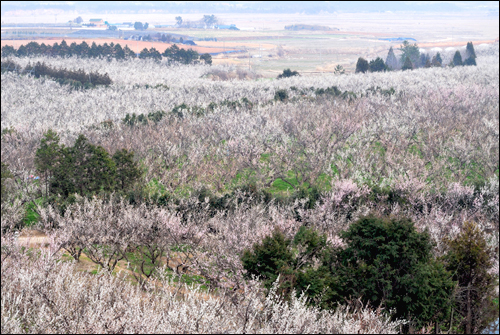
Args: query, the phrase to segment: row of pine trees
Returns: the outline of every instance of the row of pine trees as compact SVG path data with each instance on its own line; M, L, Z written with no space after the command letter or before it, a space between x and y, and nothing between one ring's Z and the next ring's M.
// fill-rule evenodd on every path
M52 45L39 44L33 41L21 46L17 49L9 45L2 47L1 51L3 57L15 56L19 57L38 56L42 55L56 57L68 57L75 56L79 58L103 58L121 60L136 58L137 54L127 46L123 47L119 43L115 44L111 41L110 45L106 43L99 45L94 42L90 46L84 41L79 44L74 42L69 45L64 39L60 44L56 43ZM164 57L172 61L184 64L192 64L202 60L207 64L212 64L212 57L207 53L200 55L194 50L190 49L186 50L180 48L175 44L161 53L153 47L150 49L144 48L140 53L138 58L143 59L152 58L150 59L160 60Z
M432 57L427 53L421 53L417 44L411 44L405 40L398 50L401 51L400 59L397 58L392 47L390 48L385 62L379 57L369 62L366 59L359 57L356 66L356 73L376 72L380 72L392 70L410 70L422 67L426 68L435 67L442 67L444 64L440 53L438 52ZM468 42L466 48L466 53L465 60L463 60L461 53L457 50L454 55L453 59L447 66L475 66L477 57L472 42Z

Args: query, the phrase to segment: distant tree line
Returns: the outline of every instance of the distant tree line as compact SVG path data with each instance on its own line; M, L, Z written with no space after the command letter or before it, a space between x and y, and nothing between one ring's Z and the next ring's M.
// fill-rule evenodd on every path
M20 57L45 55L46 56L53 56L68 57L75 56L81 58L102 58L122 60L137 57L136 53L130 49L127 45L123 48L118 44L111 43L109 44L97 45L94 41L90 47L85 41L79 44L75 42L68 45L64 39L60 44L48 45L31 42L16 49L14 47L7 45L1 48L2 57L15 56ZM155 48L147 49L143 49L139 55L139 59L153 58L151 59L160 60L164 57L174 62L185 64L194 64L202 60L207 64L212 64L212 60L211 55L207 53L200 55L195 51L191 49L181 49L174 44L172 47L168 48L161 54Z
M179 48L178 46L174 44L169 48L167 48L164 52L160 54L160 52L154 48L149 49L145 48L140 52L139 57L141 59L145 59L149 58L154 59L159 61L165 58L171 61L184 64L195 64L202 60L206 64L212 65L212 59L211 55L207 53L200 55L195 50L189 49L188 50Z
M421 53L417 44L411 44L405 40L398 50L401 51L400 59L397 58L392 47L390 48L385 63L381 57L378 57L374 60L368 61L362 57L358 58L356 66L356 73L377 72L381 72L400 69L404 71L422 67L426 68L435 67L442 67L444 64L440 53L438 52L431 58L429 54ZM459 51L456 51L452 61L447 66L469 66L476 65L476 54L472 42L468 42L466 48L466 57L465 61L462 60L462 56Z
M24 68L11 60L1 61L1 72L16 72L22 74L32 74L36 79L44 76L52 78L61 84L70 84L76 88L88 88L100 85L109 86L112 82L112 81L107 73L103 74L100 74L96 72L91 72L87 73L82 69L75 71L64 69L58 69L51 67L47 64L38 62L33 65L30 63Z

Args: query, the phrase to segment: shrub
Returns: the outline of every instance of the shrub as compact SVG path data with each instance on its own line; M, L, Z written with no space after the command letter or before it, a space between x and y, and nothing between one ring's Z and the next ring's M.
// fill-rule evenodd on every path
M37 171L41 174L46 186L46 195L61 195L66 198L75 193L85 196L91 196L103 192L112 192L116 191L123 192L131 188L140 175L137 163L133 161L133 153L126 150L118 150L112 158L103 147L92 145L83 134L79 136L72 147L59 146L59 137L50 129L41 140L41 144L35 155L35 164Z
M441 262L434 259L431 253L433 246L428 232L419 233L409 219L392 219L369 216L361 219L351 225L348 230L339 234L346 247L334 247L328 244L325 236L308 227L301 227L293 239L287 239L282 232L275 232L260 243L254 245L252 250L246 250L242 258L243 265L249 275L261 276L266 288L270 288L274 280L280 275L280 290L285 298L289 298L288 294L294 289L299 294L306 294L310 299L310 303L323 308L335 308L338 303L350 299L359 299L364 305L381 306L394 311L393 318L398 319L407 318L412 321L411 325L420 328L432 322L441 322L448 319L451 308L450 302L455 284Z
M1 162L1 202L3 203L7 198L7 193L8 189L7 184L7 179L9 179L13 178L13 176L8 167L8 165L3 162Z
M432 321L446 319L450 311L450 300L454 285L450 275L444 268L442 264L433 259L431 252L433 244L427 232L419 233L409 219L392 219L369 216L359 220L351 225L348 230L340 234L347 247L334 254L333 261L329 261L324 264L333 268L336 280L344 297L361 297L362 301L377 306L383 303L387 309L395 309L395 317L413 319L413 325L420 328Z
M487 245L486 239L482 231L473 222L466 222L463 227L461 233L454 239L444 238L445 245L448 247L448 252L443 258L446 264L446 268L453 273L453 279L458 281L458 287L456 291L454 308L460 315L462 319L459 325L460 330L467 334L476 333L482 333L484 329L490 325L494 320L498 318L498 305L495 305L494 300L497 296L495 292L495 287L498 287L498 282L489 271L492 267L492 260L495 253L493 249Z
M290 77L295 76L299 76L299 73L296 71L292 71L289 69L285 69L282 74L278 75L277 79L287 78Z
M358 72L365 73L369 70L369 66L368 61L363 58L359 57L357 62L356 67L355 73L360 73Z
M369 64L369 68L371 72L383 72L387 70L387 67L383 60L379 57L378 56L375 60L371 60Z
M212 56L210 54L206 53L200 56L200 60L202 60L206 63L204 64L212 65Z
M285 101L289 98L287 90L283 89L279 90L278 89L275 93L274 98L276 101Z
M413 65L409 57L406 57L402 68L403 71L407 70L411 70L413 69Z

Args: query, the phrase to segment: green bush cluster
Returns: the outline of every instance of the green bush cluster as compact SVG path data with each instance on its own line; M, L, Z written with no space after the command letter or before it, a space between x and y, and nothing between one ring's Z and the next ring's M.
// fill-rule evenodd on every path
M92 196L97 194L114 192L123 193L131 189L142 174L134 160L134 153L125 149L118 150L112 157L103 147L91 144L83 134L78 137L72 147L59 146L59 135L50 129L43 137L35 155L35 166L41 177L42 182L45 183L46 196L62 196L65 200L71 195L78 194L82 196Z
M411 322L405 332L432 326L436 332L452 330L456 332L479 333L498 318L498 306L495 302L498 281L489 271L494 250L488 246L483 233L472 223L466 223L458 237L444 241L447 248L445 256L436 259L432 253L434 244L427 232L418 232L410 220L369 216L360 219L340 234L344 246L334 246L328 242L326 236L309 227L302 226L292 240L278 230L243 253L241 259L248 278L258 277L268 290L279 277L279 291L284 299L289 299L292 291L299 295L305 293L311 304L330 310L348 300L359 298L363 303L373 306L383 305L387 311L393 310L393 318L403 318Z
M152 122L157 123L169 114L180 119L184 118L186 114L197 116L203 116L207 112L211 112L216 108L225 106L234 109L244 107L251 109L254 104L245 97L243 99L231 101L227 99L219 103L212 102L205 108L198 106L189 106L184 103L177 105L168 113L164 111L157 111L152 113L136 115L134 112L132 115L126 113L126 117L121 121L125 124L131 126L148 124ZM161 86L150 86L148 87L156 88Z
M277 79L287 78L295 76L299 76L300 74L296 71L291 71L289 68L284 70L283 71L282 73L278 75Z

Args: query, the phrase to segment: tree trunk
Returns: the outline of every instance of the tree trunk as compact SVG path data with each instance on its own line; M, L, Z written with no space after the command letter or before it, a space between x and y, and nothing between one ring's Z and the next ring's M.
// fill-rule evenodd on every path
M472 321L471 304L471 299L470 294L471 296L470 283L467 289L467 313L466 330L466 334L471 334L472 324L471 326Z

